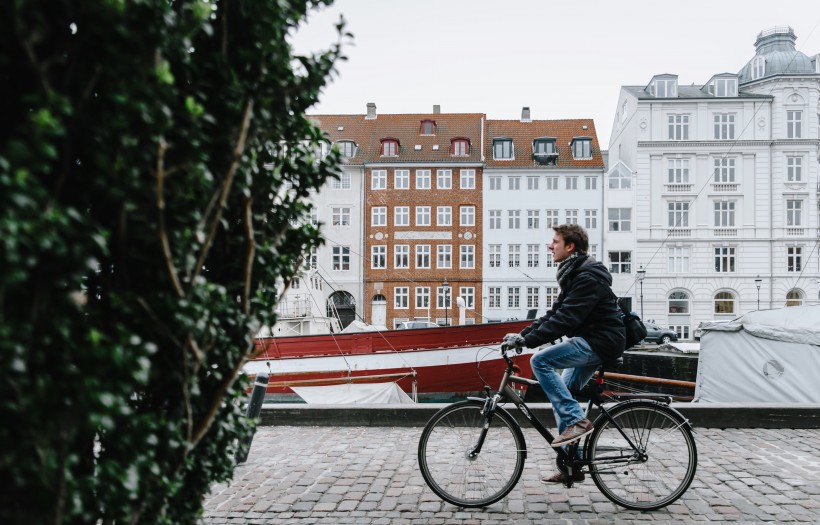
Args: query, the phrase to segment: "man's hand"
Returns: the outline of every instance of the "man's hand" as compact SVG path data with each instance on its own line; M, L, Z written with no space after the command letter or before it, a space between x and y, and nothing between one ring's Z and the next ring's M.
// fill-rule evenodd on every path
M505 335L502 342L502 350L515 349L519 354L526 343L524 337L517 333L510 333Z

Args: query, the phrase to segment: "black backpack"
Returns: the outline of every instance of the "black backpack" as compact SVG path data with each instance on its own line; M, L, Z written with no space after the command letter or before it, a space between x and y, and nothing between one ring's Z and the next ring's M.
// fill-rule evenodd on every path
M647 335L647 330L644 324L638 315L630 311L626 305L626 298L619 298L617 303L622 313L622 319L624 324L626 337L624 350L628 350L644 339Z

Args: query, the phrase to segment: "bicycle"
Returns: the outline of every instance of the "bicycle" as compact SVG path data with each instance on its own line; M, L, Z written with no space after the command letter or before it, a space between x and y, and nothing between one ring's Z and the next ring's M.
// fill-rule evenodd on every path
M579 440L563 448L555 448L557 466L566 476L565 486L572 487L573 473L589 474L600 491L614 503L632 510L656 510L674 502L687 490L694 477L697 464L697 451L690 424L682 414L670 406L671 397L660 394L627 394L604 396L603 384L606 368L613 369L615 362L600 366L597 374L582 391L572 394L588 398L585 416L589 417L593 404L599 411L592 434L588 434L578 457ZM518 368L507 354L510 349L502 345L501 354L508 366L498 389L493 395L489 386L485 387L486 398L471 397L443 408L434 415L424 428L419 442L418 457L423 478L432 491L444 500L459 507L484 507L499 501L513 490L523 472L527 451L522 428L501 404L511 401L547 442L552 443L554 437L510 385L514 383L540 387L539 382L516 375ZM614 406L604 407L611 399L618 401Z

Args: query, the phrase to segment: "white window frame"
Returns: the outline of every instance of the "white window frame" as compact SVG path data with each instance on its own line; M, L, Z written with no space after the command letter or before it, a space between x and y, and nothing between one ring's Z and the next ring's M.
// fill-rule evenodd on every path
M546 176L545 179L545 190L558 190L559 180L559 176Z
M394 246L394 268L399 269L410 269L410 246L406 244L398 244Z
M715 273L735 273L737 270L737 251L735 247L723 246L718 246L713 248L714 254L714 269Z
M508 210L508 229L521 229L521 210Z
M430 287L424 286L417 286L415 289L415 307L418 309L428 309L430 306Z
M394 189L401 190L410 189L410 171L407 169L395 169L394 172Z
M459 185L460 189L476 189L476 170L472 169L460 169L460 178Z
M394 287L394 309L409 309L409 287Z
M501 286L490 286L487 290L488 304L488 308L495 309L501 308Z
M714 226L717 228L731 228L735 227L736 221L736 201L714 201L713 205L714 215Z
M341 206L339 207L331 207L332 226L341 227L346 227L351 225L351 207Z
M630 251L609 251L608 254L609 266L608 268L611 274L631 274L632 264L631 258L632 252Z
M799 155L786 155L787 173L787 182L803 182L802 173L803 161L803 157Z
M502 214L502 210L489 210L488 224L489 229L494 230L500 230L501 228Z
M520 181L521 183L521 177L519 176L508 176L508 190L515 191L520 190L521 186Z
M545 209L545 228L551 228L560 224L559 221L559 211L561 210L555 209Z
M341 246L337 245L332 247L332 271L350 271L350 246Z
M516 286L510 286L507 288L508 300L508 308L515 309L520 308L520 287Z
M416 226L432 226L431 217L431 206L415 206L415 222Z
M613 232L627 232L631 231L631 208L608 208L608 231Z
M735 114L731 113L716 113L713 115L714 123L714 140L735 140Z
M802 138L802 110L786 110L786 122L787 138Z
M427 169L416 169L415 172L415 188L422 190L431 190L431 170Z
M420 269L431 269L431 245L427 244L419 244L415 246L415 268Z
M339 179L332 179L331 186L332 189L339 189L344 190L351 189L351 173L343 171L339 176Z
M488 177L489 183L489 190L495 191L497 190L501 190L502 178L501 176L490 176Z
M802 216L803 206L803 199L786 199L786 211L785 218L787 227L799 227L803 226Z
M530 190L538 190L539 188L539 181L540 177L538 176L527 176L527 189Z
M437 190L447 190L452 189L452 169L437 169Z
M593 209L586 209L585 212L585 229L589 230L592 229L597 229L597 210Z
M465 308L469 310L474 310L475 306L475 287L459 287L459 296L464 300Z
M689 184L690 180L690 159L667 159L667 184Z
M527 296L526 301L527 309L539 308L540 287L532 287L528 286L526 289L526 294Z
M371 248L371 269L387 269L387 245L372 245Z
M689 114L668 114L668 140L681 141L689 140Z
M448 269L452 268L452 245L448 244L440 244L436 246L437 258L436 269Z
M689 220L690 202L686 201L672 201L667 203L667 212L668 228L689 228Z
M539 244L527 244L527 268L536 268L539 266L540 246Z
M387 206L376 206L371 209L371 227L387 227Z
M527 229L536 230L540 229L540 210L527 210Z
M436 224L438 226L452 226L452 206L437 206L437 210L436 217L437 217Z
M714 158L714 183L736 183L736 158L731 157Z
M508 244L507 247L508 258L507 256L508 263L508 267L513 268L520 267L521 245L519 244Z
M488 247L488 264L490 268L501 268L501 244L489 244Z
M475 269L475 245L460 245L460 269Z
M465 227L475 226L475 206L471 205L460 206L460 226Z
M387 189L387 170L378 169L374 169L371 173L371 190L383 190Z
M691 246L667 246L667 271L670 273L690 273L691 253Z
M566 209L565 212L565 224L578 224L578 209Z
M394 209L394 227L406 227L410 226L410 206L396 206Z
M802 246L786 246L786 271L791 273L794 272L801 272L803 267L802 260Z

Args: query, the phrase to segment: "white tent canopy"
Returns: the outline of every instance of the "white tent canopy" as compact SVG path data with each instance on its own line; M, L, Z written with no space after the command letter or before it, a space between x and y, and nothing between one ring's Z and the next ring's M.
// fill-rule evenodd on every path
M292 390L308 404L412 404L413 400L394 382L378 383L355 384L349 383L337 385L304 387L291 386Z
M701 402L774 403L820 403L820 306L814 305L751 312L733 321L725 322L704 323L699 358L695 400Z

